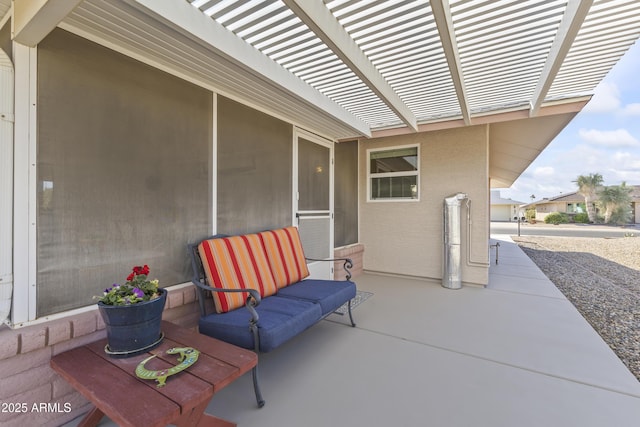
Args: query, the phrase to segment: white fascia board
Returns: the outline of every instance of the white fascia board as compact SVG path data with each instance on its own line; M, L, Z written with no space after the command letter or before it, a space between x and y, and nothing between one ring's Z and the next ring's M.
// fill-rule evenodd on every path
M34 47L41 41L77 6L83 1L81 0L39 0L37 1L15 1L13 4L13 39L17 42L30 47Z
M248 70L254 75L264 81L291 95L294 99L314 105L354 130L358 134L369 137L371 133L369 126L365 123L298 78L215 21L198 10L185 1L165 0L124 0L128 3L196 42L222 56L228 60Z
M462 71L460 57L451 15L451 11L448 1L440 0L430 0L431 7L443 48L460 107L464 122L468 125L471 124L470 112L464 79Z
M531 102L530 114L531 118L537 115L542 104L576 37L590 9L593 2L592 0L571 0L568 4L554 40L548 57L536 86Z
M411 129L416 133L418 128L416 116L402 100L358 46L348 33L322 2L318 1L298 0L282 0L284 4L288 6L339 58Z

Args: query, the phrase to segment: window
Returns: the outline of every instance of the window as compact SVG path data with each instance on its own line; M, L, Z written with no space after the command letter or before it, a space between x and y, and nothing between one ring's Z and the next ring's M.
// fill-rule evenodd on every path
M568 203L567 206L567 213L581 213L586 212L585 204L583 203Z
M369 191L369 200L419 200L418 180L419 175L418 146L405 146L386 150L368 150L368 169Z

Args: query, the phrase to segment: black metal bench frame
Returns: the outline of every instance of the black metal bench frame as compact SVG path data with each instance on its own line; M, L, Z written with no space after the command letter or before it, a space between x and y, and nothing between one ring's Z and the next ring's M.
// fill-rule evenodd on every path
M257 354L260 353L260 341L258 327L259 315L255 309L260 303L262 299L258 291L251 289L230 289L218 288L209 286L202 263L198 249L199 242L188 245L189 252L193 273L192 282L196 287L201 317L207 316L207 312L205 300L207 296L207 292L241 292L249 294L245 303L245 308L250 312L251 316L249 323L249 327L252 333L254 340L254 350ZM265 403L259 386L258 373L258 364L252 370L253 385L258 407L263 407ZM327 261L332 262L339 261L343 261L343 268L346 273L346 280L348 281L352 278L350 270L353 266L352 260L348 258L326 259L318 259L304 258L308 261ZM352 327L356 326L352 315L351 300L347 303L350 322ZM216 235L203 240L227 236ZM328 313L319 320L321 320L334 313Z

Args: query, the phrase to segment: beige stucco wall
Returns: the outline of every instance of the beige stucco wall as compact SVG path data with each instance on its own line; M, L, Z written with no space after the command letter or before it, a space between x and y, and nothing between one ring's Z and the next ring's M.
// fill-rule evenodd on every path
M558 203L548 202L550 203L541 204L536 206L536 220L540 221L544 221L547 215L551 213L558 212L566 212L566 202L556 202Z
M443 256L443 198L459 192L467 193L471 201L471 261L480 265L468 265L467 210L463 203L462 216L462 282L486 285L488 279L489 235L488 136L487 126L474 126L462 128L361 141L359 150L360 178L360 241L366 248L364 256L364 269L370 271L415 276L441 281ZM408 144L420 144L420 201L367 202L367 150Z

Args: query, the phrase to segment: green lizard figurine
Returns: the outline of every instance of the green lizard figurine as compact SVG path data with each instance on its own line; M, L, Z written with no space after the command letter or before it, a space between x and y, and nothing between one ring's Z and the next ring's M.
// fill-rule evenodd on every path
M139 378L148 379L155 379L158 383L157 387L161 387L165 386L167 377L178 373L184 370L196 362L199 356L199 351L189 347L182 348L172 348L166 351L167 354L179 354L178 359L179 364L167 369L155 371L146 369L144 365L151 359L156 357L157 355L150 356L141 362L136 368L135 373Z

